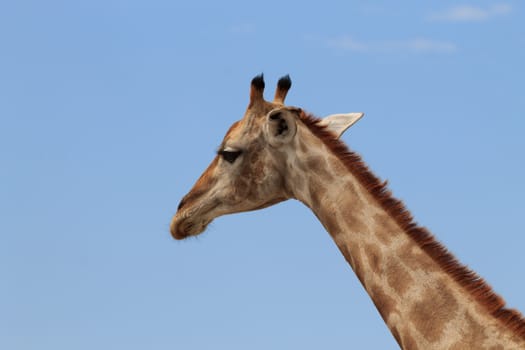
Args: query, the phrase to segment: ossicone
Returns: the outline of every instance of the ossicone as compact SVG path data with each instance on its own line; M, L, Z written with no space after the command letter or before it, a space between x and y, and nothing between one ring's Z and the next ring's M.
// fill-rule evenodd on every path
M281 77L278 82L276 92L275 91L274 103L284 104L284 101L289 90L291 88L292 82L289 75L288 75Z
M251 106L259 102L265 101L263 95L265 86L264 77L262 73L261 74L254 77L251 82L250 95L250 106Z

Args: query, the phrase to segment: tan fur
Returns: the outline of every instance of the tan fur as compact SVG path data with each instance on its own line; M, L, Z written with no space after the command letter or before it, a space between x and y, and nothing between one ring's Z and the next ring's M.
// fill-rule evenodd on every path
M439 243L433 237L425 228L416 225L411 216L402 203L393 197L386 187L386 183L379 180L362 161L358 155L348 150L346 146L338 140L333 138L331 134L324 131L322 126L318 126L319 120L309 115L303 114L301 118L307 127L328 146L331 152L344 162L348 169L369 192L381 206L405 232L410 238L414 240L425 253L429 256L448 274L491 314L521 338L525 340L525 321L520 313L515 310L505 309L503 299L494 293L488 284L476 274L459 263L454 256L450 253ZM419 264L420 259L416 259Z
M424 228L417 225L402 203L393 197L386 187L367 167L358 155L352 152L315 118L296 108L283 106L291 81L281 78L273 103L263 101L264 82L261 75L252 81L249 106L242 120L234 124L227 133L220 147L242 151L236 161L230 163L217 156L182 201L171 223L171 232L175 238L180 239L201 233L212 220L221 215L263 208L290 198L300 200L312 210L327 230L367 291L396 340L403 349L525 349L525 321L519 312L504 308L504 302L482 279L462 265ZM295 124L281 127L283 122Z

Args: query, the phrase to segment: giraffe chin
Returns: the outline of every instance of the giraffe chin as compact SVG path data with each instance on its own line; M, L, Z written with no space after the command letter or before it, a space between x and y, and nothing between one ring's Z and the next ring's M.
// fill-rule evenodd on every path
M173 238L177 240L182 240L191 236L196 236L204 232L208 225L212 221L204 221L196 222L186 219L178 220L174 219L171 224L170 231Z

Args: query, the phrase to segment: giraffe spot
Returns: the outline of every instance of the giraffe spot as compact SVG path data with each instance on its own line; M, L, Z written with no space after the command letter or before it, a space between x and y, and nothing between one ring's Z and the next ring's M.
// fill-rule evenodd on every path
M396 304L395 300L384 292L382 290L380 287L372 288L373 292L371 293L372 299L376 307L384 321L388 324L388 318L390 314L397 311Z
M436 262L416 244L413 242L408 242L397 249L397 254L406 266L411 270L415 271L422 270L429 273L440 271L440 269Z
M329 209L325 211L325 214L320 214L320 218L323 225L332 237L342 232L341 226L339 225L336 212L333 210Z
M409 333L410 329L406 327L401 331L394 325L390 327L391 332L396 340L401 349L408 350L418 350L423 347L419 346L415 338Z
M325 181L333 181L333 176L328 169L326 160L320 156L308 156L305 163L308 170L313 173L320 177Z
M359 249L352 249L351 251L347 245L343 243L342 245L338 245L340 249L345 257L345 258L350 265L354 271L354 272L363 285L362 274L362 257L360 253L359 254Z
M370 231L364 220L364 216L360 208L361 204L356 197L348 197L348 196L341 199L340 207L347 208L345 214L345 221L347 222L349 230L353 232L360 233L367 233Z
M345 219L347 220L350 231L357 233L368 233L368 228L363 219L359 216L353 211L349 211L349 212L345 214L347 218Z
M306 144L305 142L300 142L299 144L301 152L304 154L308 154L309 153L309 149Z
M381 252L377 247L377 246L370 244L366 244L364 248L365 253L369 264L370 270L376 274L380 274L382 272L381 268L383 260L382 257Z
M352 181L351 183L350 181L345 184L345 192L349 194L347 195L352 198L359 198L358 195L357 188L356 190L356 186Z
M487 337L484 331L485 327L481 325L472 318L469 314L465 314L464 321L461 326L461 328L457 331L461 333L461 340L454 344L451 348L454 349L458 349L475 348L486 341ZM500 347L492 347L489 349L497 349Z
M429 286L428 289L421 299L414 303L409 315L412 324L428 342L436 342L440 339L448 322L457 315L455 314L458 307L458 303L450 291L449 292L443 282L433 287Z
M321 184L320 182L314 179L310 179L310 190L311 204L313 209L315 210L319 210L322 206L322 199L323 193L327 190Z
M331 171L338 176L345 176L349 174L348 171L348 169L344 163L339 160L331 162L330 167L331 165Z
M407 271L406 268L397 260L391 259L387 262L386 271L388 284L402 297L405 293L414 283L413 279Z
M392 218L386 212L381 214L373 214L373 221L376 228L375 231L377 236L383 243L388 244L392 243L393 238L397 235L395 234L400 231L399 227Z
M415 350L419 349L418 345L416 341L410 334L406 333L402 336L402 348L405 350Z
M305 185L305 181L303 177L299 176L295 176L292 181L292 186L294 190L300 193L300 192L304 192L306 186Z
M294 168L304 174L308 172L306 168L302 162L297 159L296 158L293 162L293 168ZM292 164L291 165L290 163L289 168L292 168Z
M241 197L245 197L249 190L249 185L247 181L243 179L239 179L241 180L236 181L235 185L233 190L234 190L235 195Z

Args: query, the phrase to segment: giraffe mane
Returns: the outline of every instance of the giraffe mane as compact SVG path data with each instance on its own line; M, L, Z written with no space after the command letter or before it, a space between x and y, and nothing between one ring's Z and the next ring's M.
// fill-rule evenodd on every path
M371 171L358 154L350 150L345 143L336 138L326 127L320 124L321 120L311 114L301 112L300 119L309 130L315 135L344 163L347 168L369 192L410 238L418 244L420 248L424 251L449 275L460 285L495 318L499 320L507 327L520 337L525 339L525 319L519 311L506 308L504 299L493 291L491 287L478 274L459 262L456 257L445 248L425 227L419 226L401 200L395 198L387 187L387 181L382 181Z

